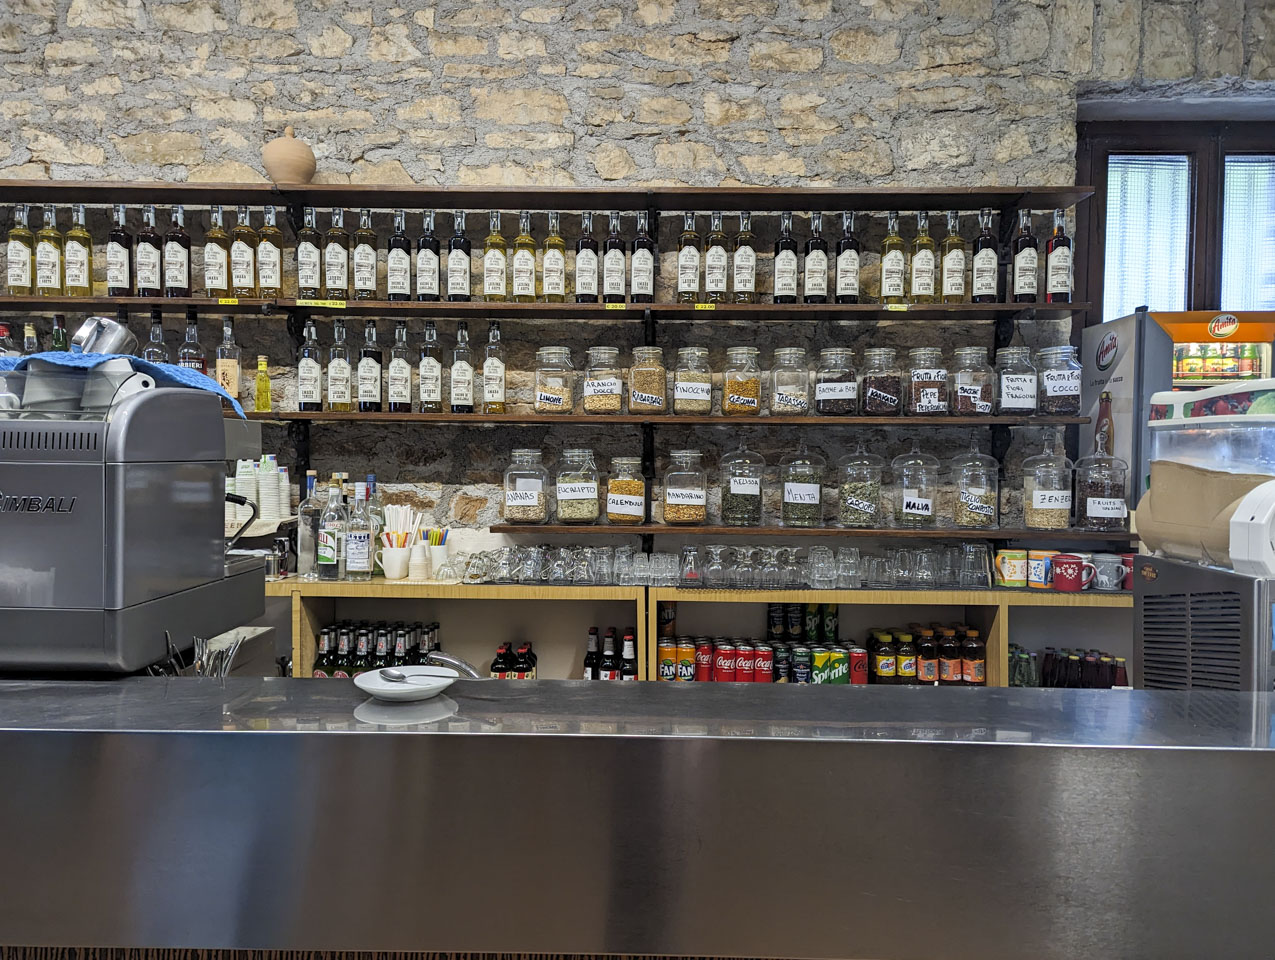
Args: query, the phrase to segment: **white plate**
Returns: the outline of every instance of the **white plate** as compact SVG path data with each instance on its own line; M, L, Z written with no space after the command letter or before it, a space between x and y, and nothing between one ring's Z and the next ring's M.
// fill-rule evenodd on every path
M370 671L354 678L355 685L364 692L378 699L388 701L416 701L428 699L437 695L446 689L459 678L459 673L452 668L435 666L406 666L397 668L410 679L402 682L392 682L382 678L377 670Z
M445 695L438 695L427 701L415 703L388 703L369 699L354 709L354 719L360 722L379 726L396 727L436 723L454 716L459 709L455 701Z

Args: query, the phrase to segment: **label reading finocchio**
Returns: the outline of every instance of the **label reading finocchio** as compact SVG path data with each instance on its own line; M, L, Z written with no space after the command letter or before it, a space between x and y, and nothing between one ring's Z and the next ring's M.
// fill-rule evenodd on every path
M711 383L689 382L675 382L674 389L675 400L707 400L711 398Z

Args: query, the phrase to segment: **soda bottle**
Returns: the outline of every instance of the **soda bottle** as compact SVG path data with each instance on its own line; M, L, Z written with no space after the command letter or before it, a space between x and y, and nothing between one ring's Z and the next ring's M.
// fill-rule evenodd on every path
M896 674L895 683L902 685L914 685L918 684L917 648L913 642L913 636L908 633L899 633L896 651Z
M526 679L530 679L534 680L538 678L538 658L534 651L533 642L529 641L525 643L526 651L526 655L530 666L529 675Z
M635 638L633 632L626 631L623 637L622 659L619 679L623 681L636 681L638 677L638 667L635 649Z
M509 655L510 645L502 642L499 646L495 656L492 661L489 673L490 677L494 679L507 679L509 672Z
M621 663L616 653L615 628L608 628L603 641L603 652L599 664L599 679L605 681L620 680Z
M530 658L528 645L524 642L517 649L512 665L511 678L519 680L532 679L532 663Z
M938 645L932 629L922 628L919 632L919 638L917 644L917 679L919 683L929 685L937 684L939 677L939 658Z
M586 652L583 663L583 680L598 680L599 663L598 640L598 631L597 627L591 627L589 631Z
M955 631L949 628L944 628L941 632L941 637L939 643L939 685L960 685L963 681L963 664L960 644L957 640Z
M880 633L878 637L878 642L872 654L873 679L874 683L889 684L895 684L897 680L897 650L889 633Z
M985 665L986 655L984 641L980 638L978 630L968 630L961 646L962 678L964 685L986 686ZM1079 663L1077 657L1077 668Z

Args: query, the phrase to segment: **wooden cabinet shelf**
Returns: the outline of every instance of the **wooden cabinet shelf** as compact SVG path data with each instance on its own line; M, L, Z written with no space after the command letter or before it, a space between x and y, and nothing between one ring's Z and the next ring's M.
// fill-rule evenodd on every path
M601 535L652 534L703 537L761 537L816 536L851 539L877 539L976 540L1082 541L1112 543L1125 543L1139 540L1136 534L1127 532L1100 532L1080 530L1032 530L1017 528L1005 528L990 530L951 528L896 529L890 528L850 528L832 527L802 528L771 526L761 527L744 527L713 525L674 525L650 523L630 526L617 525L529 524L495 524L490 527L492 533L528 535L549 534Z
M499 425L544 426L579 424L601 427L620 424L641 425L740 427L744 428L802 426L826 429L934 427L973 428L992 426L1051 426L1084 424L1090 422L1088 417L1039 417L1029 418L1009 416L978 417L956 416L879 417L857 416L784 416L734 417L707 415L673 415L657 416L626 414L613 415L512 413L505 414L388 413L272 411L264 412L252 411L247 414L249 419L271 422L286 422L384 424L440 424L478 427Z

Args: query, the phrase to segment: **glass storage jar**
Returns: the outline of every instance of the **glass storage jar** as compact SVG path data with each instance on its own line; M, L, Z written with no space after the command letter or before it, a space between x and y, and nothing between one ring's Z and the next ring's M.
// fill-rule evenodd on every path
M727 360L723 376L722 413L728 416L758 416L761 408L761 374L758 362L759 349L749 346L727 347L726 354Z
M599 517L598 497L599 476L591 449L573 448L564 450L556 478L555 489L558 523L595 523Z
M981 347L966 346L957 348L954 352L954 368L951 375L951 406L953 414L960 416L991 416L995 409L995 372L987 362L987 350Z
M574 372L569 347L547 346L537 349L536 356L535 389L534 408L536 412L550 414L571 414L574 407Z
M918 444L914 439L911 451L893 458L891 468L894 491L894 511L896 525L900 527L931 527L935 525L937 500L939 491L939 463L936 458L919 450Z
M657 346L633 347L633 360L629 373L629 413L665 413L667 406L667 374L663 359L663 349Z
M1071 520L1073 481L1073 463L1064 455L1062 440L1058 433L1051 431L1046 435L1043 453L1024 459L1022 466L1024 526L1030 529L1055 530L1068 528Z
M845 527L867 528L884 526L881 513L881 485L884 459L868 452L860 440L855 451L840 458L837 463L839 479L838 492L838 522Z
M781 526L807 528L822 526L822 487L826 462L822 456L809 450L804 440L800 440L796 450L781 459L779 467L779 479L782 491L781 516Z
M996 354L996 368L1000 413L1004 415L1034 415L1037 409L1037 369L1032 363L1029 348L1020 346L1000 348Z
M619 360L619 349L611 346L594 346L587 349L588 358L583 386L583 410L589 414L620 414L622 406L623 380Z
M677 414L706 415L712 412L712 371L708 361L709 349L701 346L679 347L673 379L673 412Z
M1079 416L1081 405L1081 366L1075 357L1074 348L1070 345L1042 348L1037 355L1038 375L1038 414L1050 416Z
M815 413L822 415L854 415L858 408L858 390L857 375L853 365L853 352L850 348L833 347L821 350L815 377Z
M1098 433L1095 453L1080 459L1075 466L1075 509L1077 526L1090 530L1111 532L1128 530L1127 489L1128 465L1124 460L1107 453L1105 436Z
M900 369L896 364L894 348L875 347L865 349L860 384L860 412L866 416L899 416L903 407L903 394Z
M918 347L909 350L905 410L908 415L940 415L949 413L948 372L944 364L941 349L933 347Z
M663 481L664 520L665 524L703 524L706 519L707 487L707 476L701 464L703 456L699 450L672 450L670 454L670 462Z
M541 451L534 449L514 449L511 455L511 462L504 475L504 488L505 494L504 519L510 523L544 523L547 518L547 498L548 472L543 464Z
M953 519L958 528L995 528L998 524L999 491L998 486L999 465L996 459L978 451L976 442L972 440L968 451L953 458L950 467L951 478L956 499L953 508Z
M729 526L760 526L762 519L762 493L763 477L766 465L765 460L759 453L747 449L746 443L742 442L739 447L725 454L720 461L720 487L722 522Z
M644 522L646 510L646 483L642 473L640 457L617 457L611 459L611 472L607 482L607 495L606 510L608 523L622 525L637 525Z
M772 415L801 415L809 412L809 373L804 348L776 348L771 374L770 411Z

